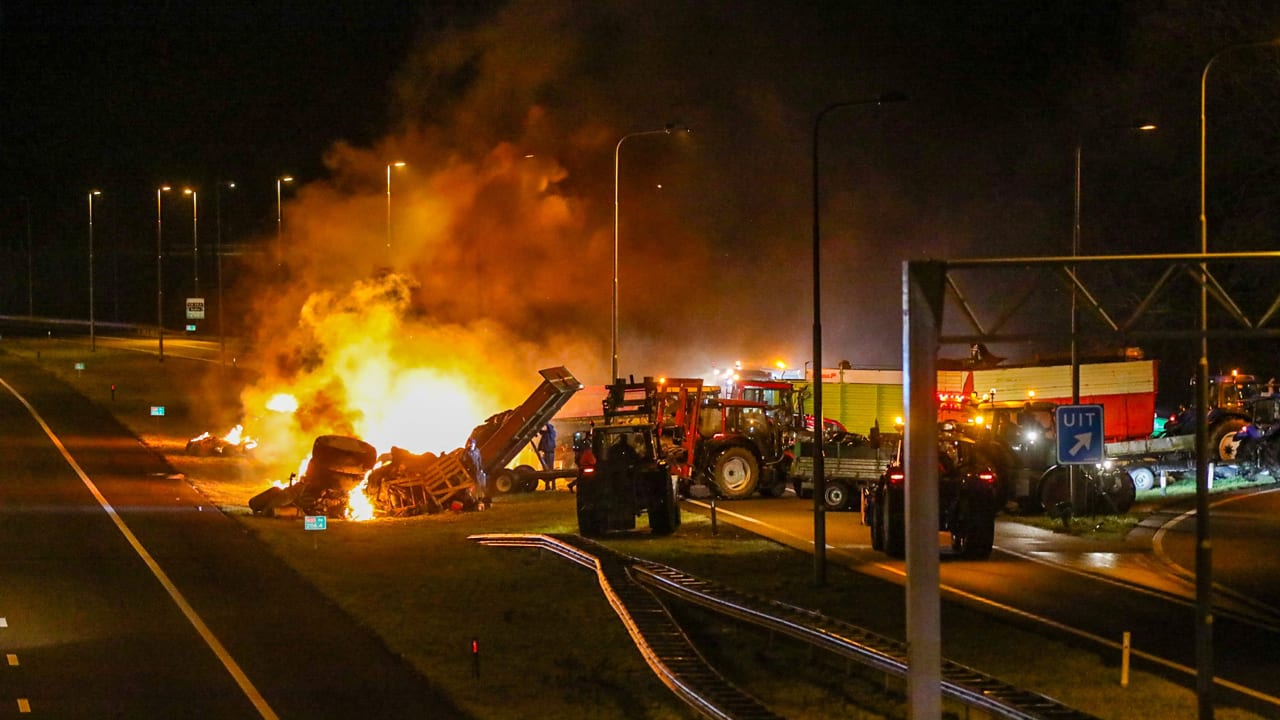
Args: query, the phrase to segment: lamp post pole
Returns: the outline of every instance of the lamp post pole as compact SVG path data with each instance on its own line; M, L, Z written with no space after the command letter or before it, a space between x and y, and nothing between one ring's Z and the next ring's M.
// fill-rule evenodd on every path
M627 139L645 135L670 134L677 129L686 133L691 131L689 127L669 123L664 128L630 133L622 136L615 145L614 164L614 206L613 231L612 313L612 328L611 373L609 383L612 384L617 379L619 370L618 365L619 355L618 351L619 307L619 163L621 146Z
M1072 404L1076 405L1080 404L1080 367L1078 355L1078 307L1077 286L1074 278L1077 267L1071 266L1071 273L1073 277L1070 301L1070 355L1072 386ZM1077 134L1077 140L1074 153L1074 183L1073 206L1072 257L1076 257L1080 254L1081 236L1082 170L1082 152L1084 132ZM1069 492L1072 504L1076 506L1077 490L1077 465L1068 465ZM1110 129L1146 132L1155 131L1158 127L1150 122L1138 125L1118 126Z
M163 256L162 215L162 193L169 191L171 187L166 184L157 188L156 198L157 254L157 317L158 351L159 362L164 362L163 296Z
M813 473L814 531L815 539L814 554L815 583L820 586L825 584L825 507L823 503L825 488L823 453L822 364L821 303L820 282L820 246L819 139L821 122L828 113L841 108L864 105L878 105L890 102L901 102L907 98L899 93L887 93L870 99L833 103L825 107L815 116L812 135L812 246L813 266L812 270L813 302L813 448Z
M1212 593L1212 560L1209 517L1208 481L1209 477L1207 416L1209 401L1207 318L1207 266L1200 263L1200 355L1197 371L1195 442L1197 450L1196 480L1196 637L1198 717L1202 720L1212 720L1214 715L1213 700ZM1231 45L1217 51L1207 62L1202 73L1200 88L1200 176L1199 201L1200 252L1207 255L1206 162L1206 91L1209 72L1215 61L1225 53L1242 49L1280 46L1280 37L1269 40Z
M192 199L192 213L193 235L192 247L193 251L193 297L199 297L198 244L198 192L190 187L183 190L183 195L190 195Z
M28 294L28 317L34 317L33 286L32 234L31 205L30 198L24 196L20 199L24 202L25 216L26 244L27 254Z
M386 164L386 236L387 258L389 263L391 258L392 236L392 200L391 177L393 168L401 168L406 166L405 161L397 161Z
M93 190L88 193L89 238L88 250L89 272L89 323L91 346L91 352L96 351L95 310L94 265L94 216L93 212L94 196L101 195L101 191Z
M276 243L277 265L279 269L283 264L282 218L282 183L293 183L293 177L288 175L277 177L276 182L277 215L276 220Z
M220 363L225 365L226 359L226 342L223 317L222 232L221 191L224 185L229 189L235 189L235 182L219 181L215 187L215 254L216 258L217 306L217 322L220 347Z

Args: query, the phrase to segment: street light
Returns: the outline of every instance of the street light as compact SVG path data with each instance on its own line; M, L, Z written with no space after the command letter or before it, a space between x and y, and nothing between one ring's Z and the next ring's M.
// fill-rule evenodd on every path
M163 250L162 227L162 193L170 191L171 187L167 185L162 185L156 189L157 229L157 320L158 342L158 357L160 362L164 362L163 296Z
M193 297L199 297L198 248L198 196L197 191L191 188L185 188L182 194L191 196L192 200L193 242Z
M278 267L282 267L283 262L282 247L282 183L293 183L294 177L287 175L276 178L277 221L276 244L277 263Z
M812 237L813 271L813 363L814 453L813 461L814 485L815 582L819 585L825 584L825 508L822 497L825 491L824 466L822 452L823 431L821 333L819 182L819 133L822 120L829 113L840 108L865 105L880 105L885 103L906 101L906 96L892 91L870 99L833 103L822 109L815 117L812 136L812 214L813 218Z
M224 186L230 190L235 189L236 183L228 181L219 181L215 186L215 221L216 237L215 244L216 266L217 296L217 321L220 344L220 362L225 365L225 335L223 323L223 291L222 258L221 190Z
M390 262L390 257L392 241L392 210L391 201L392 197L391 182L391 178L392 168L402 168L406 166L405 161L395 161L386 165L386 232L387 236L386 241L388 260Z
M24 196L19 199L24 203L26 238L28 281L28 317L34 317L33 288L32 236L31 207L30 198Z
M1073 278L1071 288L1070 311L1070 355L1072 386L1072 404L1076 405L1080 404L1080 370L1077 339L1078 323L1078 290L1074 278L1076 267L1072 266L1071 271ZM1082 186L1082 151L1084 136L1084 131L1078 133L1074 156L1075 164L1073 210L1072 257L1078 256L1080 251ZM1144 124L1112 126L1104 129L1124 131L1153 132L1158 127L1150 122ZM1073 504L1076 502L1077 474L1077 465L1068 465L1068 481L1069 495Z
M96 351L95 312L94 271L94 227L93 212L94 196L102 195L100 191L93 190L88 193L89 233L88 258L89 262L89 324L91 344L91 352Z
M1209 478L1207 413L1209 401L1207 319L1207 266L1202 262L1200 266L1200 325L1201 351L1197 371L1195 442L1197 450L1196 481L1196 622L1197 694L1200 720L1212 720L1214 715L1213 700L1214 676L1212 658L1212 561L1209 521L1208 482ZM1280 46L1280 37L1269 40L1231 45L1217 51L1204 66L1200 86L1200 191L1199 196L1200 250L1202 255L1207 254L1206 167L1206 91L1209 72L1215 61L1222 55L1234 50Z
M686 126L669 123L664 128L630 133L621 137L615 146L614 163L614 211L613 234L613 272L612 295L612 356L610 384L618 378L618 343L619 237L619 167L620 149L624 141L633 137L658 134L670 134L677 130L688 133L692 130Z

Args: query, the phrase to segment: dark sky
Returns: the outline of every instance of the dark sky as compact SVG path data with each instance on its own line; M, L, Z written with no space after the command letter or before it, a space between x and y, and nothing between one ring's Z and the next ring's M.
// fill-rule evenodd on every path
M548 346L573 333L585 348L607 344L614 145L623 134L681 121L694 129L689 137L633 137L619 152L625 373L739 360L762 365L782 356L796 367L809 356L812 134L814 114L827 104L903 92L906 103L841 109L826 117L820 138L826 365L895 366L899 358L900 264L905 258L1061 254L1070 251L1074 146L1083 138L1083 252L1196 251L1198 80L1203 64L1219 47L1278 34L1280 13L1264 2L596 2L265 2L86 3L4 2L0 7L0 245L6 255L0 313L26 311L24 197L31 199L40 303L52 314L84 316L84 302L63 301L52 287L74 285L84 274L85 192L101 186L99 232L145 300L153 282L145 273L157 183L195 183L205 205L218 179L240 183L226 210L229 240L260 244L274 229L274 178L287 171L300 177L289 197L299 244L337 256L365 243L311 226L345 227L339 206L361 216L376 246L383 163L406 158L403 234L425 238L422 252L397 264L419 282L414 311L441 323L485 317L517 341ZM1210 221L1224 249L1273 249L1279 173L1276 57L1248 50L1223 59L1213 91L1215 187ZM1005 277L981 282L969 292L989 307L1026 279ZM293 290L347 280L297 269ZM1158 133L1138 139L1116 129L1140 120L1159 123ZM181 238L182 205L167 199L165 220ZM1014 346L1005 352L1023 357L1064 348ZM527 204L528 182L558 203ZM252 286L260 304L283 296L264 284ZM532 177L509 158L540 163ZM106 292L127 295L127 279ZM583 362L599 374L599 355Z

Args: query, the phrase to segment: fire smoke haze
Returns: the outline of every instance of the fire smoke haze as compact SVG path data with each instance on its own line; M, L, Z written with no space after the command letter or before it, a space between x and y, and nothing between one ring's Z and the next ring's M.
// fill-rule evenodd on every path
M271 373L245 400L248 409L279 388L304 388L323 412L312 429L372 433L368 409L394 396L416 406L411 424L437 418L454 433L426 450L456 448L474 423L520 402L538 381L537 368L563 364L587 385L606 382L610 360L615 146L624 135L686 123L693 132L630 136L619 153L620 374L705 376L714 364L798 368L811 356L812 266L811 146L814 114L827 104L900 91L912 98L906 104L847 108L825 119L820 137L825 363L890 368L899 362L901 260L926 256L989 255L1069 248L1070 139L1039 140L1057 107L1029 88L1056 79L1050 59L1067 41L1033 11L1007 8L988 18L922 6L742 3L729 12L712 3L512 2L424 30L388 98L399 119L380 141L364 146L337 142L325 157L328 176L285 193L283 273L271 263L258 272L259 349L274 355ZM435 397L412 395L418 374L472 391L465 410L442 412ZM1025 22L1028 32L993 34L982 48L969 41L1006 23ZM387 165L406 162L391 171L391 248L387 248Z

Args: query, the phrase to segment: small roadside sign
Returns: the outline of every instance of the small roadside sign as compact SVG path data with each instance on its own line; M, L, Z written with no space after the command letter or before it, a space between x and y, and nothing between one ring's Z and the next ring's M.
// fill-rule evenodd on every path
M191 320L201 320L205 319L205 298L186 298L186 319Z
M150 406L150 415L154 417L158 417L165 416L165 406Z
M327 516L313 516L309 515L304 517L304 530L309 531L322 531L327 529Z
M1057 430L1057 459L1060 464L1097 464L1102 462L1104 454L1103 413L1103 405L1093 404L1089 405L1063 405L1056 408L1055 415Z

